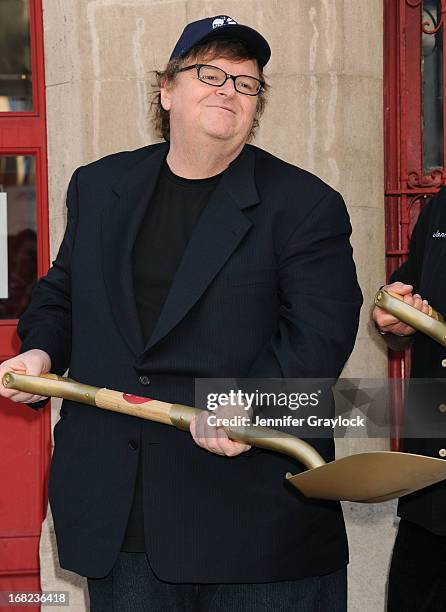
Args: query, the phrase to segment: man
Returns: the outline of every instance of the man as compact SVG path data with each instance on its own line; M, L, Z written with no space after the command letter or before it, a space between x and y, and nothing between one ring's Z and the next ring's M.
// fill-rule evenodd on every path
M439 483L401 499L398 506L398 514L401 518L393 553L389 577L388 598L388 612L439 612L443 610L446 593L446 575L444 559L446 551L446 484ZM414 380L410 386L406 412L406 431L410 425L413 437L403 440L403 451L442 458L446 457L445 444L444 410L446 405L446 390L443 380L446 373L446 349L428 337L375 306L372 317L392 349L401 350L411 347L412 353L411 377L415 379L428 379L430 381ZM446 192L443 188L423 209L412 234L408 260L393 273L390 284L385 287L403 296L404 301L426 314L429 310L429 304L442 314L446 314L446 293L445 289L446 273ZM428 426L432 432L433 423L438 433L437 438L422 434Z
M31 305L19 323L23 354L2 365L1 372L16 368L35 374L51 370L83 382L184 404L194 404L194 377L338 377L353 347L361 302L349 240L351 229L342 197L316 177L247 144L265 100L263 69L271 54L268 44L260 34L225 15L190 23L179 38L165 71L159 74L160 90L155 120L167 143L110 156L75 171L69 187L67 231L54 265L35 290ZM304 499L284 484L283 475L303 468L290 459L229 440L223 429L212 426L205 413L190 426L193 440L173 428L65 401L56 430L49 490L61 566L88 577L92 610L278 610L346 610L347 545L340 504ZM328 459L333 459L333 441L324 439L317 449ZM13 400L33 402L43 399L5 391Z

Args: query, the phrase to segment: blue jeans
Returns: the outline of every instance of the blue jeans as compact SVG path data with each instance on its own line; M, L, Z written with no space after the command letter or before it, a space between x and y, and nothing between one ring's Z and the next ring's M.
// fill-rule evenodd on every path
M292 612L347 612L347 588L346 567L327 575L282 582L250 584L176 584L163 582L154 575L145 553L121 552L111 572L102 579L88 579L91 612Z

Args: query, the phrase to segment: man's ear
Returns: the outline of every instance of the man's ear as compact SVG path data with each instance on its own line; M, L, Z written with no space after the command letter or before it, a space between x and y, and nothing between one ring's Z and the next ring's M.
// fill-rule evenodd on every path
M161 85L160 90L160 100L162 108L166 111L170 111L171 106L171 102L170 87L168 86L166 82L163 82L165 83Z

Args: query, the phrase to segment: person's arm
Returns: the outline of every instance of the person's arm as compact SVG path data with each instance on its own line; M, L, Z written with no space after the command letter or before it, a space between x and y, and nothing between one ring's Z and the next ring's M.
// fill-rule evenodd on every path
M246 378L323 378L331 380L338 377L353 347L357 331L362 297L358 283L349 240L351 228L346 208L341 196L336 192L330 190L291 232L278 255L281 306L277 329L255 359ZM202 414L191 426L191 432L195 442L207 450L233 456L246 451L251 447L229 440L224 430L216 431L206 423L206 415Z
M424 254L424 250L429 224L429 219L434 201L431 201L421 212L413 231L410 242L408 259L391 275L390 283L382 288L393 291L401 295L406 303L425 313L429 311L428 302L418 293L420 280L419 275ZM378 330L383 336L386 343L391 350L402 351L410 348L416 330L375 305L372 313L372 317Z
M17 332L22 342L19 355L2 363L0 367L0 394L15 401L30 403L31 407L37 409L42 407L48 399L43 399L27 394L12 392L1 385L1 378L8 369L19 371L24 369L27 374L37 375L50 371L62 375L69 366L71 350L71 256L76 233L78 197L77 183L79 170L72 175L67 194L67 226L58 254L47 274L39 280L32 293L31 302L19 321Z
M280 315L276 331L253 362L248 377L313 378L335 379L339 376L353 348L358 327L362 296L357 280L350 242L351 227L347 211L342 198L337 192L330 190L319 201L293 231L278 256L279 269Z

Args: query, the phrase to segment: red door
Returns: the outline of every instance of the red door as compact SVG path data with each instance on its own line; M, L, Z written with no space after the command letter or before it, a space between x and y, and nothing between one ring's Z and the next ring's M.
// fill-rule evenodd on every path
M446 13L446 0L385 0L384 37L385 178L386 260L388 277L407 258L410 235L423 205L446 183L445 159L446 153L446 142L444 136L446 109L444 102L444 89L446 85L446 63L443 58L446 45L445 23ZM404 355L390 351L389 360L389 378L407 377L410 369L409 351ZM398 450L403 401L401 387L391 385L394 392L394 424L393 449Z
M30 293L38 277L45 273L49 264L45 109L42 14L41 0L1 0L0 5L0 362L5 360L17 353L19 346L16 330L17 321L29 301ZM6 591L23 592L38 591L40 587L39 562L39 541L42 521L46 512L46 478L51 448L50 421L49 406L38 413L27 407L0 398L0 592ZM1 606L1 610L16 610L16 607ZM26 610L39 610L40 606L35 606Z

